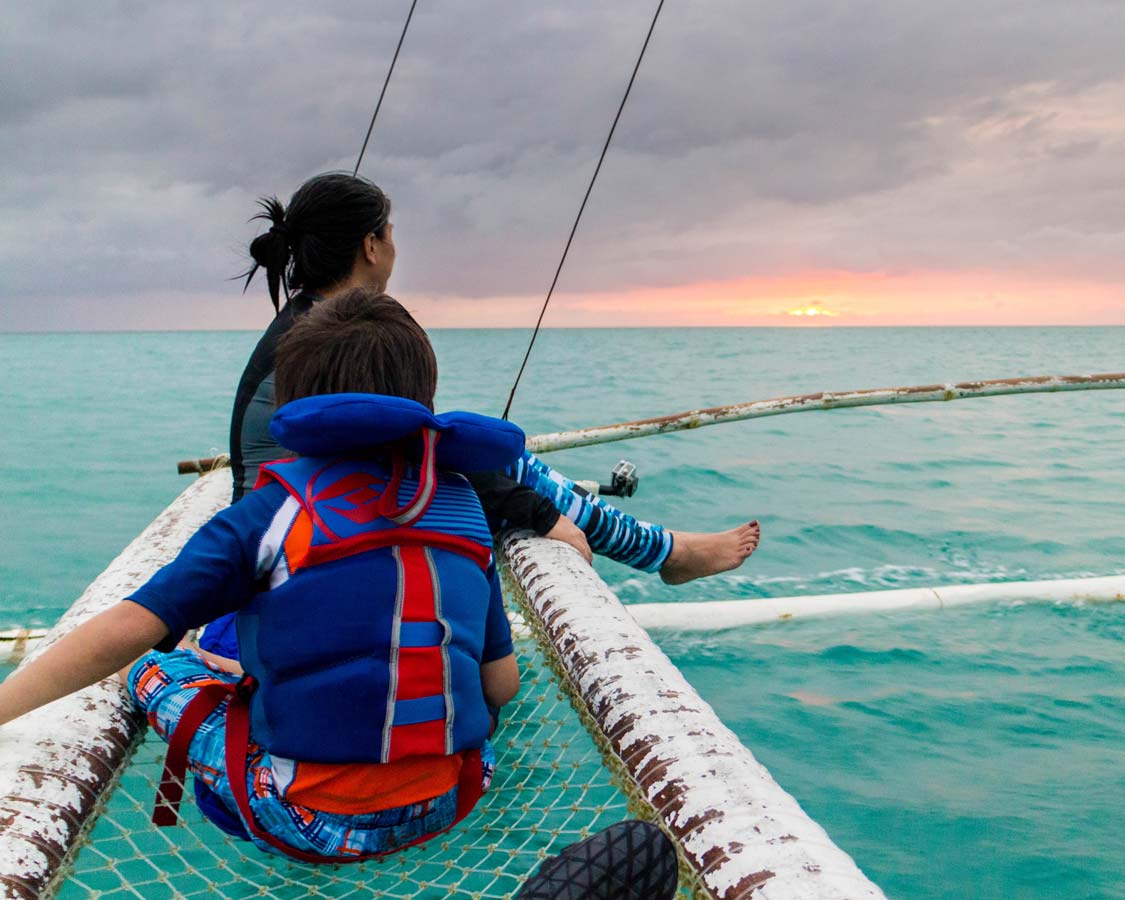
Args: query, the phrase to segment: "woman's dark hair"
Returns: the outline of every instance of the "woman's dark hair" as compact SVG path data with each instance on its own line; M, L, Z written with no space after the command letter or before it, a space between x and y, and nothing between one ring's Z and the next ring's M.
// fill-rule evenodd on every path
M432 410L437 383L437 362L426 332L395 299L368 288L356 288L315 304L307 314L299 318L279 341L275 353L275 399L279 406L302 397L332 393L372 393L396 396L414 400Z
M271 228L251 241L250 252L254 264L246 274L245 290L260 266L266 270L268 287L275 311L279 310L279 287L288 299L290 289L322 290L342 281L353 268L356 252L368 234L384 239L391 209L390 201L380 188L367 179L345 173L327 173L310 178L293 194L287 210L276 197L262 198L258 201L263 211L252 218L271 221Z

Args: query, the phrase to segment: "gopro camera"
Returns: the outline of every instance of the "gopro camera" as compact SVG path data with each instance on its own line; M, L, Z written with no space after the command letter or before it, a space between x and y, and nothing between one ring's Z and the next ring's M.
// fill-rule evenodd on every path
M599 485L599 494L606 496L632 497L638 488L639 478L636 465L622 458L614 467L611 472L610 485Z

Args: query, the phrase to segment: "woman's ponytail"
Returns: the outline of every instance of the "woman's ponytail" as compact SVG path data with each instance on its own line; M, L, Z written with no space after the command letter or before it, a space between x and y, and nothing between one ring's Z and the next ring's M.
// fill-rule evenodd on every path
M255 238L250 245L250 254L255 263L247 273L244 293L259 267L265 268L269 293L277 314L280 308L280 292L284 290L287 301L289 297L287 274L292 254L292 239L285 221L285 209L275 196L258 200L263 211L254 216L251 221L260 219L272 222L268 231Z
M381 241L386 237L391 207L390 201L380 188L364 178L345 173L327 173L310 178L294 193L287 210L275 196L258 200L262 211L252 218L271 222L269 230L255 238L249 248L254 265L246 274L246 287L260 267L266 270L269 291L275 310L279 311L281 290L288 301L290 290L320 291L346 281L356 263L356 255L366 236L372 234Z

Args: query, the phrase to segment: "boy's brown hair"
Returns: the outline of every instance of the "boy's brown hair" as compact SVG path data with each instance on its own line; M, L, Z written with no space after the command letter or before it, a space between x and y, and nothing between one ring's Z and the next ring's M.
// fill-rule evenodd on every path
M432 410L437 383L437 365L434 353L426 333L407 311L392 297L367 288L356 288L315 304L310 312L299 319L280 340L275 351L275 398L278 406L303 397L331 393L372 393L402 397L413 400Z

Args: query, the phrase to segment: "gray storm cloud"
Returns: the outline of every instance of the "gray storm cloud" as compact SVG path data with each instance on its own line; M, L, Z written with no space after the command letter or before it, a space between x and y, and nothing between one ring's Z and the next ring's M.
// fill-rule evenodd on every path
M810 270L1012 269L1125 279L1125 76L1119 50L1125 10L1103 2L765 2L698 0L667 4L563 277L567 291L603 291ZM245 267L255 197L276 192L284 199L309 174L352 166L409 2L65 4L20 1L0 10L0 328L195 325L187 298L211 298L233 310L269 310L260 297L242 299L232 277ZM420 2L362 171L392 195L402 261L393 287L399 295L490 297L543 293L653 10L653 3Z

